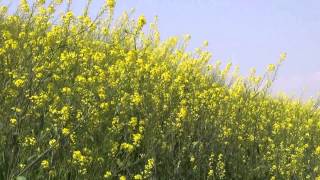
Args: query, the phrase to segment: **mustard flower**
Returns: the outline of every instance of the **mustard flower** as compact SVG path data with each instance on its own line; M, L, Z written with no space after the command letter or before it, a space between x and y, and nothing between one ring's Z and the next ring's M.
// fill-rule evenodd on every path
M106 110L108 109L109 105L107 102L103 102L105 103L101 103L100 106L101 109Z
M138 21L138 25L137 23L138 29L141 29L146 23L146 19L144 15L140 15L142 16L139 16Z
M17 125L17 119L15 118L11 118L10 121L10 123L13 127Z
M35 137L29 136L25 138L25 145L31 145L32 146L36 144L36 140Z
M133 136L133 144L135 145L139 145L142 137L142 135L138 133L136 134L131 135Z
M61 92L68 95L71 93L71 88L67 87L62 88L62 91Z
M276 66L273 64L269 64L267 70L269 72L273 72L275 70Z
M280 61L284 61L286 59L287 55L288 54L284 52L280 54Z
M132 97L132 102L133 104L138 105L142 102L142 97L138 94L140 93L135 92L133 96Z
M129 126L133 128L135 128L137 126L138 122L137 117L131 117L130 121L129 122Z
M43 160L41 163L41 168L45 169L49 168L49 164L48 160Z
M112 175L113 174L109 171L106 171L104 175L104 178L110 178Z
M203 46L206 47L210 44L209 43L207 40L203 42Z
M110 9L114 9L116 2L115 0L106 0L106 3L109 8Z
M141 174L138 174L134 176L134 180L142 180L143 178Z
M181 107L179 113L178 112L178 117L183 119L184 118L186 117L188 112L186 108L187 107Z
M20 87L24 86L25 82L26 81L22 79L18 79L14 81L14 83L16 87Z
M28 12L30 11L30 8L27 0L21 0L20 2L20 6L23 11Z
M69 135L70 134L70 130L67 128L63 128L62 130L62 134L65 136Z
M133 145L132 145L128 143L122 143L120 146L121 149L127 151L129 153L131 153L132 152L134 148Z
M40 6L41 5L45 4L46 0L37 0L37 2Z
M320 146L317 146L315 150L315 154L320 156Z
M58 146L56 139L52 139L49 141L49 145L52 149L53 148Z
M214 173L214 172L211 168L208 173L208 177L213 177Z

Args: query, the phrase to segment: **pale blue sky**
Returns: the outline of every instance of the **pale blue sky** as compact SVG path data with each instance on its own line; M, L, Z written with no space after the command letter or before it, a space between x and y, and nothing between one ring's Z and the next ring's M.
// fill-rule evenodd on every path
M151 21L156 14L159 18L159 27L162 37L167 37L173 35L191 34L192 38L190 46L194 48L200 46L204 40L209 40L209 49L213 54L213 61L218 59L225 63L230 61L240 66L243 74L247 74L251 67L256 67L258 72L262 73L268 64L277 62L280 52L288 52L287 60L280 69L277 81L274 86L275 91L282 91L299 96L303 93L304 97L312 95L316 95L320 88L320 0L271 0L267 1L261 0L164 0L120 0L116 9L120 11L134 7L137 15L144 14Z
M209 41L209 51L213 53L213 61L219 59L225 64L230 61L235 65L239 65L242 73L246 75L251 67L256 67L258 72L262 73L268 64L277 62L281 52L288 52L287 60L281 68L276 82L273 89L277 92L281 91L298 96L302 95L305 97L317 94L320 89L320 0L271 0L267 1L263 0L157 0L117 0L116 13L118 15L125 10L135 9L135 16L144 14L149 22L152 21L154 16L158 16L159 22L159 28L162 39L171 36L189 34L192 36L190 47L192 49L200 46L205 39ZM94 13L105 0L93 0L93 4L91 8ZM74 0L73 8L77 10L81 9L85 1L78 0Z

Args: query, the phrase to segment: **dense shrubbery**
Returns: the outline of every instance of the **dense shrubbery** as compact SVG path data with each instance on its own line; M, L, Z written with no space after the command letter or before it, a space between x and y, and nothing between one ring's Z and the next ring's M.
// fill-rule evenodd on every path
M113 24L113 15L114 1L108 0L94 20L87 16L88 12L84 10L83 15L76 17L69 8L61 16L57 16L56 10L61 2L54 1L44 4L44 0L39 0L30 6L23 0L15 13L7 13L7 7L2 6L0 12L0 179L8 179L23 175L29 179L165 179L314 179L320 175L320 112L312 101L303 104L284 97L272 98L268 90L279 65L270 65L265 75L261 78L252 73L248 78L242 78L235 73L229 73L230 65L223 69L219 69L219 63L212 65L208 64L211 55L202 47L193 52L185 52L188 37L182 41L175 37L161 42L155 23L150 25L150 32L144 34L142 29L147 22L142 15L137 21L131 20L126 13Z

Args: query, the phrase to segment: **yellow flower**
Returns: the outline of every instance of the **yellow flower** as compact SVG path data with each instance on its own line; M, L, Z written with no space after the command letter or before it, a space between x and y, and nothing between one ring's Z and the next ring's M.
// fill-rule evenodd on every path
M68 106L63 106L61 110L60 111L62 121L63 120L68 120L69 119L70 107Z
M138 29L141 29L146 23L146 19L144 15L141 15L138 19Z
M21 79L18 79L14 81L15 86L17 87L21 87L25 84L25 80Z
M203 43L203 46L207 47L209 44L209 43L206 39Z
M17 120L15 118L11 118L10 120L10 124L13 126L16 126L17 124Z
M37 0L37 2L40 6L41 5L45 4L46 0Z
M148 165L144 168L148 169L152 169L154 166L154 159L152 158L153 159L148 159L147 164Z
M80 84L84 84L86 82L86 78L81 75L80 75L76 76L76 77L75 81Z
M115 0L106 0L106 3L109 8L109 9L113 9L115 6L115 2L116 4Z
M30 8L27 0L21 0L20 3L21 3L20 6L23 11L28 12L29 12Z
M51 148L59 146L58 145L56 139L52 139L49 141L49 145Z
M273 64L269 64L267 70L269 72L273 72L275 70L276 66Z
M145 166L143 173L146 178L150 176L152 172L152 170L154 166L154 159L152 158L150 159L148 159L147 164Z
M102 99L106 98L105 88L99 88L98 92L98 96Z
M169 82L171 78L171 76L169 72L164 72L161 76L162 80L165 82Z
M48 160L43 160L41 163L41 168L46 169L49 167L49 163Z
M211 168L208 173L208 177L212 177L214 174L214 172Z
M119 180L126 180L126 176L120 176Z
M187 116L187 109L185 107L181 107L179 113L178 112L178 117L183 119L184 118Z
M280 54L280 61L284 61L286 59L287 55L288 54L284 52Z
M62 134L66 136L70 134L70 130L67 128L63 128L62 130Z
M138 105L141 103L142 99L142 98L136 91L132 97L132 102L133 104Z
M65 87L62 89L62 93L69 95L71 92L71 88L67 87Z
M69 23L70 21L74 16L73 12L72 11L68 11L64 16L63 19L65 23Z
M72 155L73 159L81 159L82 158L82 154L81 151L77 150L73 152L73 157Z
M5 42L5 48L8 49L13 49L13 50L17 48L18 46L17 42L14 40L10 39L6 41Z
M192 163L195 161L195 157L192 155L190 159L190 163L191 161Z
M131 152L132 152L134 148L133 145L126 143L122 143L120 146L121 149L126 151L130 153Z
M64 1L62 0L54 0L55 3L60 4Z
M37 78L39 79L43 77L43 74L39 72L40 73L36 73L36 78Z
M109 171L106 171L104 175L104 178L110 178L112 175L113 174Z
M31 146L36 144L36 139L34 137L30 136L29 136L25 138L25 145L31 145Z
M108 110L109 104L106 102L104 102L100 104L100 108L104 110Z
M101 63L101 61L107 56L103 53L97 52L93 55L93 60L98 61L96 62Z
M133 134L133 144L135 145L139 145L140 141L141 141L142 135L138 133L137 134Z
M143 178L141 174L138 174L134 176L134 180L142 180Z
M4 49L0 48L0 55L4 54L6 51Z
M137 119L137 117L131 117L130 121L129 122L129 126L133 128L135 128L138 122Z
M84 164L88 162L88 157L84 156L81 152L82 151L77 150L75 151L73 151L73 156L72 154L73 161L74 163L79 165L81 166L86 165Z
M315 154L318 155L320 155L320 146L318 146L315 150Z
M24 169L26 166L26 164L21 163L18 165L20 169Z
M4 6L0 6L0 14L5 13L8 11L8 7Z

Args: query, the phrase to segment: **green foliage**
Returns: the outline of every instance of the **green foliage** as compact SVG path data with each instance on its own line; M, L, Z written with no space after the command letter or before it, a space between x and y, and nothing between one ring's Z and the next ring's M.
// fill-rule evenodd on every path
M6 5L0 7L0 179L90 179L256 179L316 179L320 174L320 113L314 101L303 103L284 97L271 97L269 90L280 64L284 59L285 53L280 58L279 64L269 66L267 71L263 77L256 76L254 69L249 77L245 78L230 72L231 63L221 70L219 61L213 65L207 64L212 55L202 47L193 52L185 52L189 36L183 40L173 37L161 42L156 23L151 23L147 34L142 31L147 22L144 16L139 17L137 21L132 20L126 13L117 20L112 20L116 1L108 0L94 20L88 16L88 7L81 16L75 16L67 2L66 11L60 16L56 16L61 2L39 0L30 5L22 0L15 14L8 13Z

